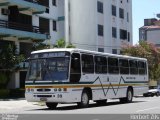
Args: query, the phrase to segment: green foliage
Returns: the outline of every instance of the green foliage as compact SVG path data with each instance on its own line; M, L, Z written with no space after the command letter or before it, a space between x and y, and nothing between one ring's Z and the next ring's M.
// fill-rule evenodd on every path
M123 54L136 57L146 58L148 61L149 74L149 78L152 80L159 80L160 78L160 49L154 46L156 45L149 43L142 41L143 42L139 42L139 45L131 46L127 46L123 47L122 51L122 55Z
M9 97L9 92L11 92L7 89L0 89L0 98L5 98Z
M8 83L8 78L5 72L0 72L0 89L5 88L6 88L6 87Z
M49 49L50 47L51 46L44 44L46 43L40 42L35 42L33 45L33 51L45 49Z
M69 44L65 47L68 48L76 48L73 44Z
M56 45L55 43L54 48L66 48L64 47L69 48L75 48L75 46L71 44L66 45L66 43L64 39L59 39L58 41L57 39Z
M57 40L55 45L53 46L56 48L65 48L65 46L66 44L64 39L60 39L58 40Z
M14 45L9 44L7 45L6 45L1 48L0 55L0 69L10 70L8 69L12 70L16 67L15 66L24 60L24 56L22 55L17 55L16 52L16 46Z
M14 98L21 98L25 97L24 94L25 94L25 90L23 89L18 89L20 88L16 89L10 89L9 96L9 97Z

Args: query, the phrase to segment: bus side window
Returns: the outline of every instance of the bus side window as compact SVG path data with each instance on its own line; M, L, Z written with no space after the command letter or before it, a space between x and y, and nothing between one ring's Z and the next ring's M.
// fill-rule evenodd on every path
M73 53L71 56L71 61L70 74L70 82L79 82L80 81L81 73L80 57L80 54L76 53Z
M129 74L129 68L128 59L119 59L119 64L120 70L120 74Z
M137 75L138 74L138 70L137 61L133 60L129 60L130 72L130 74Z
M83 73L94 73L94 65L93 56L91 55L82 54L82 69Z
M145 75L146 73L146 66L144 62L140 61L138 61L138 67L139 75Z
M107 58L106 57L96 56L95 57L95 72L98 73L103 73L101 74L107 73Z
M117 58L113 58L109 57L108 60L108 72L112 74L119 74L118 60Z

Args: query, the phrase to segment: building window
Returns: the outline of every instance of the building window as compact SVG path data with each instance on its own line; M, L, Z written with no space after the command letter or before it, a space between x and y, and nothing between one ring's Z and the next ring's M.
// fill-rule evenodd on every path
M49 8L46 8L46 9L45 13L49 13Z
M129 22L129 13L127 11L127 22Z
M52 0L52 5L55 6L57 5L57 1L56 0Z
M116 16L116 6L112 5L112 15L115 16Z
M53 22L53 31L57 31L57 23L54 19Z
M112 49L112 54L117 54L117 49Z
M119 17L123 19L124 19L124 9L120 8L119 9Z
M120 39L126 40L127 38L127 31L125 30L120 29Z
M128 32L128 42L130 42L130 32Z
M49 8L49 0L37 0L39 4L45 6Z
M104 48L98 48L98 52L104 52Z
M97 3L97 10L99 13L103 13L103 3L99 1Z
M99 36L103 36L104 32L104 30L103 25L98 25L98 34Z
M43 33L48 33L49 34L50 33L50 29L49 28L50 24L49 19L41 18L39 18L39 23L40 31Z
M112 36L113 38L117 38L117 31L116 27L112 27Z

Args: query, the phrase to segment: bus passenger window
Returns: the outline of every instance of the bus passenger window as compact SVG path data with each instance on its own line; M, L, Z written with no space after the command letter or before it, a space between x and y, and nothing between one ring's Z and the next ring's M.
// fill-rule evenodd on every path
M82 54L82 71L85 73L94 73L94 67L93 56L92 55L88 55Z
M139 61L138 63L138 67L139 75L145 75L146 73L146 66L144 62Z
M110 58L109 56L108 61L108 69L109 73L114 74L119 74L118 60L117 58Z
M119 64L120 70L120 74L129 74L129 67L128 60L126 59L119 59Z
M98 73L107 73L107 58L105 57L95 56L95 72Z
M130 74L135 75L139 74L138 73L138 70L137 61L133 60L129 60L130 72Z

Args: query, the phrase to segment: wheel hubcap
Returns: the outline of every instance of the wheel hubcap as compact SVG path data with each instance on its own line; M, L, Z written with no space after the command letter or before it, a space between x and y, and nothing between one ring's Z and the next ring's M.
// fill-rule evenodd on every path
M83 104L87 104L88 102L88 97L86 93L84 93L82 97L82 100Z
M130 90L128 93L128 100L131 101L132 99L132 92Z

